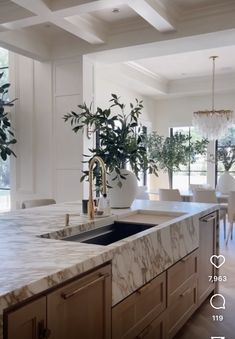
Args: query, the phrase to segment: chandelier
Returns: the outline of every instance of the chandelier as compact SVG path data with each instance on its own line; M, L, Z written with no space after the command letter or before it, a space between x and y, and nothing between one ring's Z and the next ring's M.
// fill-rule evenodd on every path
M209 140L215 140L221 138L232 124L233 122L233 112L230 110L215 110L214 103L215 78L215 60L218 56L212 56L209 58L213 60L212 85L212 110L206 110L194 112L193 117L192 123L196 130L205 138Z

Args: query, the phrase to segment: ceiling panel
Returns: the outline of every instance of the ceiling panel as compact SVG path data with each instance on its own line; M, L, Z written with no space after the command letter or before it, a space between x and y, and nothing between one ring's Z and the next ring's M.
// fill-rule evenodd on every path
M171 5L175 7L177 7L182 11L194 10L202 8L206 8L209 6L226 5L226 4L235 3L235 1L233 0L190 0L168 0L169 5Z
M120 5L116 8L107 8L100 11L98 11L92 12L92 15L108 23L113 24L111 23L116 23L127 20L129 19L138 17L137 13L129 7L126 5ZM114 10L119 10L119 12L117 11Z
M229 46L225 47L215 49L211 49L186 53L182 53L178 54L159 57L139 60L135 62L142 67L155 74L163 77L170 80L186 78L190 77L207 76L212 73L212 62L209 56L216 55L220 57L216 61L216 74L235 73L235 46Z
M1 7L0 14L0 24L12 21L23 19L29 17L34 16L34 14L27 10L17 5L9 0L0 0L0 9Z

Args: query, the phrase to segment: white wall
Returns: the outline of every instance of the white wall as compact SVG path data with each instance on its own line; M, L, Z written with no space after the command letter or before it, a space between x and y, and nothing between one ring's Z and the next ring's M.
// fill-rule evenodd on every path
M126 86L125 87L125 83L121 84L115 82L115 75L109 74L107 72L107 68L97 67L95 69L95 105L102 108L106 108L110 105L109 101L111 98L111 93L116 94L121 97L120 101L126 104L126 108L128 111L130 102L135 103L135 97L139 100L143 100L143 113L140 118L143 122L150 123L154 122L155 113L156 101L150 98L151 97L144 96ZM115 68L115 64L113 67Z
M156 117L155 121L156 129L159 133L159 134L168 135L170 127L176 127L191 126L192 122L193 112L206 109L211 109L211 93L210 95L190 96L178 98L163 100L158 100L155 107ZM215 93L215 109L232 109L235 113L235 93Z
M175 98L164 100L159 100L156 102L155 111L156 112L155 119L155 130L160 134L165 136L169 135L169 127L176 127L191 126L192 122L193 112L204 109L211 109L211 94L207 94L209 95L187 96L188 97ZM235 93L215 93L215 105L216 109L232 109L235 113ZM159 177L152 184L152 188L154 187L156 189L161 188L168 187L168 177L166 173L159 173ZM207 180L208 184L213 186L215 181L214 174L214 166L212 163L208 163L208 175ZM213 148L210 144L211 149Z
M14 121L16 137L18 141L15 148L17 158L12 160L12 208L19 207L23 200L47 197L53 197L58 202L69 200L82 199L82 186L80 182L83 147L83 138L81 132L77 135L72 131L69 124L65 124L62 118L65 113L77 109L77 104L82 103L82 58L70 59L53 63L41 63L19 55L12 55L10 60L11 80L13 87L12 96L18 98L15 107Z

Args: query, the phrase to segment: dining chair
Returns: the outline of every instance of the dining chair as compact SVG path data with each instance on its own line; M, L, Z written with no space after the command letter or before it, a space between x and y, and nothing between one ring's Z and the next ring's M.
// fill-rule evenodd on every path
M195 202L210 203L214 203L219 205L220 209L220 213L219 213L221 221L222 220L223 220L224 228L224 239L226 239L226 217L228 210L228 204L224 203L219 204L216 195L216 191L212 189L195 189L193 192L193 201Z
M54 204L56 204L56 201L53 199L35 199L33 200L27 200L22 202L22 209L30 208L35 207L44 206Z
M194 190L202 189L200 190L211 190L212 188L210 185L206 184L189 184L189 189L192 193Z
M226 241L226 246L228 243L229 238L230 236L232 241L233 237L233 223L235 219L235 191L230 191L228 201L228 214L229 228Z
M178 189L159 189L159 200L162 201L182 201L182 198Z

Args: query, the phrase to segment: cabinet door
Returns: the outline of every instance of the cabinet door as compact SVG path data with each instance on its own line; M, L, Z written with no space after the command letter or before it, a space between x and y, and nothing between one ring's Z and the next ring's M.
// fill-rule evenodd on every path
M166 306L166 273L164 272L149 282L141 288L112 308L112 339L131 339L135 338L144 329L157 317L165 310Z
M216 211L200 219L199 232L199 265L198 294L198 300L199 306L213 290L215 288L215 284L209 281L209 276L215 274L214 266L210 262L210 257L214 254L218 254L215 253L216 249L216 233L218 217Z
M80 338L93 339L107 339L111 337L111 267L108 265L100 269L64 286L49 294L47 298L48 322L48 327L51 331L50 339L76 339Z
M156 319L139 334L136 338L137 339L164 339L166 338L165 321L165 313L162 313L164 314L160 316Z
M6 338L9 339L23 338L26 339L39 339L46 338L47 331L45 327L46 323L46 296L39 299L34 301L33 301L26 305L21 307L18 309L8 313L6 316L7 326L7 333Z
M179 330L186 322L194 312L197 307L197 291L198 269L198 250L196 250L178 262L168 269L167 274L167 298L168 302L167 317L167 338L173 338Z

